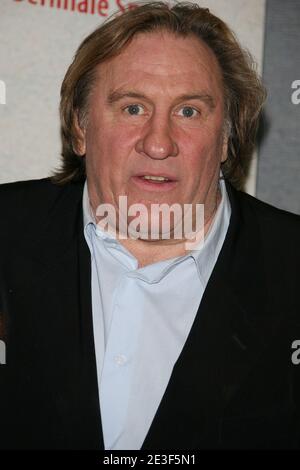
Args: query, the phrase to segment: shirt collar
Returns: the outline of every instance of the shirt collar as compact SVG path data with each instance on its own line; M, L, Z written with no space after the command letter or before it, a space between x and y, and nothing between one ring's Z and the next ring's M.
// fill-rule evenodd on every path
M190 255L194 258L197 266L199 276L204 285L206 285L216 262L225 238L229 224L231 213L231 208L229 199L226 188L225 181L221 175L219 184L221 195L221 199L212 223L199 250L193 250Z
M206 286L225 238L229 224L231 212L231 208L224 179L221 174L220 182L221 200L209 230L205 237L204 241L199 248L189 251L186 255L162 261L146 267L136 270L139 276L146 277L148 281L154 282L158 282L174 267L178 264L189 258L193 259L196 265L198 274L202 285ZM90 203L88 192L87 182L85 182L83 193L83 211L84 231L87 237L89 232L88 227L93 226L98 238L102 239L105 244L115 247L122 251L124 251L128 254L127 250L110 234L98 228Z
M85 181L83 192L83 201L82 199L83 207L83 216L84 230L86 230L86 228L89 224L93 224L96 228L96 221L90 204L88 192L87 181Z

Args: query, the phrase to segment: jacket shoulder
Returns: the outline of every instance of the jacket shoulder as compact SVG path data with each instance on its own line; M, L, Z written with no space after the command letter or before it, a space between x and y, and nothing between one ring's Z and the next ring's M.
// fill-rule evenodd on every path
M240 205L245 212L251 212L256 215L259 221L263 224L270 224L272 228L275 228L280 231L281 229L288 229L289 226L293 229L300 229L300 215L298 215L282 209L280 209L272 205L262 201L248 194L241 191L236 191L236 194L239 200ZM281 228L279 224L284 224Z
M25 202L31 201L36 205L42 203L41 198L47 200L56 194L62 189L58 186L53 184L49 178L43 178L43 179L20 181L8 183L0 184L0 204L2 210L8 209L15 204L21 202L24 209Z
M0 184L0 209L3 219L7 225L11 221L15 227L16 223L26 222L27 223L40 221L56 206L59 201L65 200L67 195L71 193L81 195L82 185L70 183L60 186L53 183L50 178L42 178L44 179L22 181Z
M60 186L53 183L49 177L44 179L23 181L1 184L0 187L0 211L4 225L4 230L1 231L0 236L2 247L4 242L10 244L12 240L18 240L20 236L27 236L31 237L33 233L39 233L42 227L47 226L49 220L63 221L71 217L76 211L81 201L83 185L78 183L69 183Z
M261 239L264 243L266 251L273 250L274 253L293 258L295 262L300 256L300 247L299 243L300 235L300 216L296 214L280 209L262 201L250 195L236 190L236 195L241 211L241 215L245 226L250 230L249 224L255 224L259 229Z

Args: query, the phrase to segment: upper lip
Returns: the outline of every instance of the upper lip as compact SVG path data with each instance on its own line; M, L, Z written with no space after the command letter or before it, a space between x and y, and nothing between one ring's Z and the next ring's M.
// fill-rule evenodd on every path
M138 177L149 176L158 177L162 177L166 178L171 181L177 181L177 179L175 176L168 174L164 172L156 173L144 171L145 172L140 172L132 176Z

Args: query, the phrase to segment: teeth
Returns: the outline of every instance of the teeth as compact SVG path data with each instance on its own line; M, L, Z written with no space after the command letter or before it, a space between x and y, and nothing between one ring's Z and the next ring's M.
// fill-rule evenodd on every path
M146 176L148 175L142 177L147 180L160 181L168 181L168 178L161 176Z

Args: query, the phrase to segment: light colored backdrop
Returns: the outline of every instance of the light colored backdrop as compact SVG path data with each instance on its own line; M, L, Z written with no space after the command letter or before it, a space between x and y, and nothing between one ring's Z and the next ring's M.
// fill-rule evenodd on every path
M265 111L267 123L265 137L260 148L258 163L258 173L257 196L261 199L283 209L300 214L300 0L268 0L267 6L264 68L264 81L268 89L268 98Z
M58 115L59 93L61 81L81 40L104 20L102 16L69 11L50 7L51 3L55 5L59 4L60 0L0 0L0 79L4 82L6 90L6 104L0 104L0 183L26 179L33 179L47 176L58 164L60 152L59 123ZM198 4L208 8L226 21L236 33L241 43L249 49L256 59L261 70L263 51L265 0L206 0ZM254 194L256 181L256 163L254 162L247 188L248 192ZM107 14L120 9L120 5L129 4L124 0L109 0ZM81 3L77 0L75 4Z

